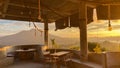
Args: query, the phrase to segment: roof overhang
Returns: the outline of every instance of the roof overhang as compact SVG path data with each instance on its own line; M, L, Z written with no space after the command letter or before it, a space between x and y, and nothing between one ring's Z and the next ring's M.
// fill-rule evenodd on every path
M44 20L46 19L49 23L54 22L57 20L67 17L68 17L78 12L79 12L79 6L81 5L80 2L84 2L86 3L88 7L95 8L97 8L97 6L102 5L120 5L120 0L51 0L53 1L49 0L41 0L41 16ZM40 22L40 20L38 20L38 0L0 0L0 18L3 19L15 20L26 21L31 21Z

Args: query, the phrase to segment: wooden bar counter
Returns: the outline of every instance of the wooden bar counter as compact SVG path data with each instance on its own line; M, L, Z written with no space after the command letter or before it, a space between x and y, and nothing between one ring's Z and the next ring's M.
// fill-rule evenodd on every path
M15 53L15 58L19 59L20 60L34 60L34 57L36 53L36 50L34 49L30 49L26 50L18 49L20 50L16 50Z

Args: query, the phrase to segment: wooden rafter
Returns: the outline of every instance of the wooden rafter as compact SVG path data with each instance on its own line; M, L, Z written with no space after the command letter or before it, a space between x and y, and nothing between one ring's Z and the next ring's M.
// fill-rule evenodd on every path
M76 5L80 5L77 3L81 2L85 2L87 5L88 6L94 8L99 5L120 5L120 1L118 0L98 0L100 1L96 0L62 0L61 3L59 0L55 0L55 2L50 2L50 0L41 0L41 12L42 12L41 14L42 16L47 15L48 20L51 20L56 21L58 19L69 16L77 12L78 12L78 6ZM25 8L29 8L29 10L34 13L33 16L33 17L37 19L38 14L37 9L38 11L37 0L35 0L33 3L33 0L21 0L23 2L20 2L20 0L4 0L0 0L0 17L2 18L6 18L7 16L12 17L13 17L12 19L16 17L20 18L20 20L22 20L21 18L29 18L28 14L29 15L30 14L26 13L29 12L30 11L27 11L26 10L28 9ZM22 15L22 10L24 13ZM24 11L25 9L26 12L25 12ZM60 4L58 3L60 2Z
M64 15L68 15L70 14L62 13L62 15L60 11L56 11L56 10L49 7L43 4L40 4L44 6L42 7L45 8L51 11L59 16L64 17L66 16Z
M74 3L79 3L80 0L67 0Z
M14 6L25 8L26 7L30 7L32 9L39 9L37 7L29 6L24 6L20 4L10 3L9 4L9 5Z
M3 2L0 2L0 6L4 5L3 4Z
M120 1L108 0L80 0L78 1L84 2L88 5L87 6L94 8L95 7L98 5L120 5Z
M4 14L1 12L0 11L0 15L2 15L14 17L26 18L29 18L29 16L24 16L11 14L5 13ZM38 18L36 17L31 17L34 18Z
M54 9L43 4L41 4L43 8L45 8L49 11L51 11L57 15L63 17L66 15L69 15L69 13L63 13L65 14L62 13L61 15L61 12ZM9 3L9 5L14 6L21 7L25 8L26 7L22 5L21 4ZM30 7L32 9L37 9L38 11L38 7L36 7L30 6ZM26 6L27 7L29 7L29 6Z
M30 18L27 16L23 16L10 14L4 14L4 15L13 17L17 17L26 18ZM34 18L36 17L31 17Z
M3 0L0 0L0 7L3 3Z
M3 7L3 13L6 13L7 13L8 5L10 4L8 4L10 0L5 0L4 3L5 3ZM5 16L6 15L2 14L3 19Z
M2 15L2 12L0 12L0 15Z

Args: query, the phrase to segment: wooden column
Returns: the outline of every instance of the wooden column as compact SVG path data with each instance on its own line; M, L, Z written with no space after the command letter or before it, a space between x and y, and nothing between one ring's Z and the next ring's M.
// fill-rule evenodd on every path
M45 44L47 47L45 48L48 48L48 23L47 19L44 23L44 40Z
M84 2L80 2L79 9L79 21L80 25L79 23L80 27L79 30L80 28L80 49L81 51L80 53L81 57L80 55L81 61L87 61L88 57L87 50L88 50L87 37L87 11L86 4Z

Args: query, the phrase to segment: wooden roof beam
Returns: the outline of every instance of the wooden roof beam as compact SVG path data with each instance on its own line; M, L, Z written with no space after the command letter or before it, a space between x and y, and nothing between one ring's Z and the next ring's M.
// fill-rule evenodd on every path
M95 8L97 6L92 4L87 4L88 7Z
M105 3L101 5L120 5L120 2L113 2L109 3Z
M1 11L0 14L0 15L4 16L3 15L7 16L16 17L26 18L30 18L29 17L25 16L16 15L10 14L5 14L4 12L4 15ZM31 17L34 18L38 18L36 17ZM3 18L4 18L4 17L3 16Z
M79 0L66 0L74 3L79 3Z
M60 14L62 13L58 11L57 11L54 9L42 4L43 6L42 7L47 9L47 10L51 11L57 15L63 17L66 15L69 15L69 13ZM29 8L34 9L38 10L38 8L36 7L28 6L24 6L19 4L9 3L9 5L20 7L26 8L24 7L31 7Z
M38 9L38 7L26 6L18 4L13 3L9 3L9 5L13 6L22 7L23 8L28 7L32 9Z
M83 1L89 4L98 5L110 4L111 5L120 5L120 1Z
M10 0L5 0L4 3L3 9L3 13L4 13L6 13L8 8L8 4ZM5 15L3 14L2 16L4 19Z
M87 6L93 8L95 8L97 4L100 4L92 1L80 0L78 1L81 2L82 4L82 2L86 3Z
M3 0L0 0L0 6L4 5L3 4Z
M0 15L2 15L2 12L0 12Z
M0 2L0 6L4 5L3 4L3 2Z
M68 15L70 14L62 13L61 15L61 12L57 11L56 10L49 7L43 4L42 4L44 8L45 8L55 13L56 14L61 17L66 17L64 16Z

